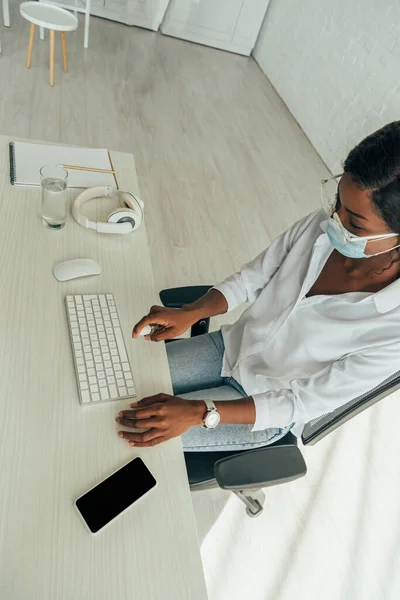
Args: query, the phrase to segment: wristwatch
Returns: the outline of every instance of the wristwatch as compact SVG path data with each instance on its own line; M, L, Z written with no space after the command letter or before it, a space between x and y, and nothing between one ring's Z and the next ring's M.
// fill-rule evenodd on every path
M208 429L215 429L220 421L220 415L213 401L209 400L202 400L206 403L207 410L203 418L204 427Z

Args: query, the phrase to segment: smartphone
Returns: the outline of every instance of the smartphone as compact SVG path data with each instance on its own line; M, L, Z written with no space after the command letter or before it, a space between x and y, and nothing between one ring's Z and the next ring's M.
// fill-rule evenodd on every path
M78 498L75 502L75 506L91 534L96 534L128 509L133 504L137 502L157 486L157 482L141 458L137 457L116 471L110 476Z

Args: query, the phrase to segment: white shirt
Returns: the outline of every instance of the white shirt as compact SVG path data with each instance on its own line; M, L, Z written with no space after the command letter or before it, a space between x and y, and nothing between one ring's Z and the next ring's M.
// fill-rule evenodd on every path
M317 211L298 222L273 242L270 247L236 273L214 288L224 295L228 303L228 312L247 300L252 303L235 324L222 327L225 350L221 375L234 377L255 401L256 417L253 431L296 424L291 431L300 436L305 423L331 411L372 388L400 369L400 279L376 293L354 292L335 295L305 297L319 275L333 249L324 230L326 217L323 211Z

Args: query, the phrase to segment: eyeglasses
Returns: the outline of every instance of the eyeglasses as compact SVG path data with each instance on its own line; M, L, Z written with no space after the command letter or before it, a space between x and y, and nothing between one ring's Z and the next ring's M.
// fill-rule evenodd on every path
M344 227L336 211L337 202L338 186L340 180L344 173L327 178L321 180L321 198L322 206L327 216L331 218L339 225L343 235L344 243L355 242L361 237L365 240L378 241L397 236L400 234L394 233L375 235L359 236L351 233Z
M331 177L327 178L321 180L321 200L322 206L328 217L330 217L336 212L338 184L343 174L339 174Z

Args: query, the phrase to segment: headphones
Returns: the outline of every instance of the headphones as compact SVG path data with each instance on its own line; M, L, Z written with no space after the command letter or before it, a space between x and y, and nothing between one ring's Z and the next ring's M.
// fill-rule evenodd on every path
M72 212L75 221L82 226L88 229L93 229L99 233L126 234L137 230L141 225L144 215L144 206L143 202L130 193L121 191L108 187L93 187L85 190L76 197L73 203ZM113 212L107 217L107 222L95 222L90 220L80 212L82 207L89 200L105 196L117 198L121 207Z

